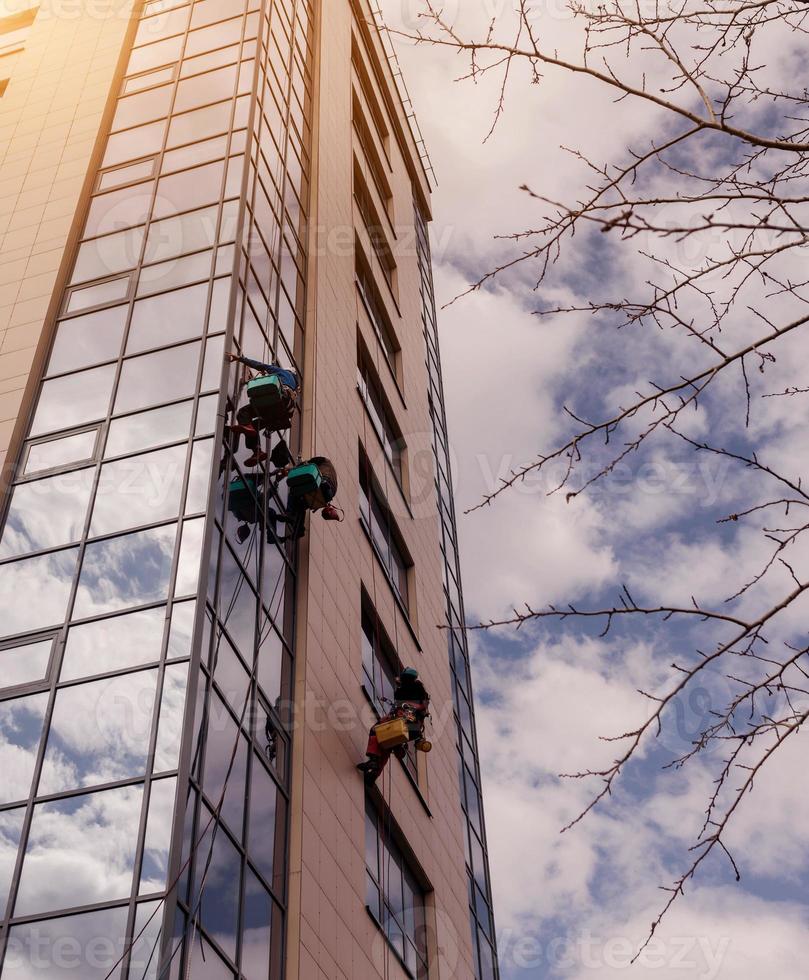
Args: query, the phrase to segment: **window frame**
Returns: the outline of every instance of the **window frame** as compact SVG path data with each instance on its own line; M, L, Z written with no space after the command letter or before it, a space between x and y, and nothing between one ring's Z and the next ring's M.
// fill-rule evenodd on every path
M409 508L409 480L407 444L402 434L394 413L361 335L358 330L357 345L357 389L375 434L380 442L387 462L406 504ZM377 425L377 417L381 421Z
M428 921L429 897L433 890L387 805L378 792L366 789L365 809L366 910L408 976L416 980L425 980L429 976L430 952L426 942ZM417 905L411 910L412 934L407 925L407 916L393 911L389 890L390 878L387 874L380 880L379 869L383 862L394 863L401 869L402 893L402 904L404 912L404 883L406 878L415 899L420 902L421 915L416 915ZM402 937L403 950L409 942L416 956L416 973L412 970L391 939L388 924L392 920ZM376 849L376 871L368 866L369 838L372 827ZM367 900L372 888L376 890L378 914ZM379 832L380 821L387 825L386 840Z
M360 443L359 452L359 485L360 489L359 516L360 522L370 541L372 549L383 570L396 598L406 615L408 622L411 613L412 593L412 571L414 564L386 498L374 474L364 447ZM377 536L374 532L374 506L381 511L384 521L384 527L387 550L387 555L383 553L377 541ZM397 581L399 577L394 572L393 564L403 572L403 582ZM368 502L368 513L365 512L364 501Z

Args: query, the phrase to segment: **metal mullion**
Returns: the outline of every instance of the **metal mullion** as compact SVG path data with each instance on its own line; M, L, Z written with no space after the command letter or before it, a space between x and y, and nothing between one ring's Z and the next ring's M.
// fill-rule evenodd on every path
M133 613L145 611L162 607L166 605L166 600L158 601L111 611L107 613L99 613L93 616L76 619L71 619L67 625L71 628L82 625L87 625L98 622L111 619L119 618Z
M140 673L157 669L161 666L162 660L158 659L149 663L136 665L133 667L123 668L119 670L107 672L100 674L93 674L60 682L57 683L57 691L71 689L88 683L113 679L131 674Z
M99 793L143 784L145 778L142 774L125 779L90 785L40 796L35 795L32 800L33 807Z
M21 917L15 920L10 920L8 925L9 929L15 926L29 924L59 918L67 918L96 911L126 907L128 900L120 900L70 907L69 909L52 911L37 914L37 915Z

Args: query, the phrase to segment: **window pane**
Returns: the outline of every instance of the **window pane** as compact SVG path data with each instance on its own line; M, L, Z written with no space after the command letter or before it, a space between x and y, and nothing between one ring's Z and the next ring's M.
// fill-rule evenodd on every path
M130 275L122 278L117 279L94 286L74 289L70 292L66 312L73 313L99 306L110 305L123 300L128 296L131 280Z
M47 980L76 980L76 960L80 962L80 980L118 980L121 974L121 966L114 966L124 952L127 920L127 907L121 907L57 919L35 922L13 927L9 934L9 951L3 975L4 980L32 980L37 977L43 977L43 949L45 954ZM67 956L55 955L58 950L70 950ZM77 943L80 951L72 955ZM103 937L103 945L99 946L99 937Z
M113 420L110 424L104 457L107 458L156 447L162 444L186 439L189 435L193 405L192 401L184 402Z
M67 790L98 785L145 775L158 673L155 669L77 685L57 691L38 791L39 797Z
M186 444L102 465L89 534L94 537L164 520L178 516L188 447Z
M276 837L281 844L283 830L278 805L278 792L274 781L254 753L249 807L249 841L248 852L253 863L269 884L275 887L274 875L278 872L283 873L283 869L275 867L275 853Z
M158 182L158 188L153 217L163 217L214 203L220 199L224 172L224 161L220 161L198 167L193 170L161 178Z
M127 80L124 84L123 90L124 94L130 94L145 88L167 82L172 79L174 71L174 67L169 67L155 70L151 72Z
M185 58L180 69L180 77L184 78L226 65L237 62L240 57L241 50L240 45L236 44L225 48L192 58ZM215 98L222 97L218 93Z
M198 585L205 519L200 519L184 521L176 582L175 593L178 597L191 595L197 592Z
M75 609L75 618L84 618L133 606L166 600L177 526L164 527L90 544L87 547L78 587Z
M223 367L224 353L224 334L210 339L206 343L205 360L200 390L205 391L220 388Z
M197 418L195 432L195 436L207 435L214 432L216 425L219 396L215 394L204 397L199 400Z
M203 788L206 796L213 805L218 805L223 790L233 754L233 748L237 741L237 726L220 697L214 692L211 696L205 752L205 768L203 780ZM246 739L239 734L237 751L228 780L222 811L222 817L236 838L241 840L243 823L248 747Z
M142 786L121 788L35 806L15 910L16 915L39 913L128 898L130 894L141 806Z
M115 405L116 414L191 396L195 392L200 349L201 344L195 343L131 359L124 362Z
M46 680L53 646L53 638L40 642L12 648L0 649L0 690Z
M211 277L212 252L206 251L145 268L141 271L137 291L138 297L176 288L184 285ZM189 331L186 336L200 335L204 323L199 323L193 331Z
M162 119L168 115L173 89L169 84L158 88L154 88L118 100L115 114L111 127L111 133L155 120Z
M205 440L194 444L185 513L190 514L201 512L206 510L211 472L211 466L213 450L213 440Z
M268 980L270 960L272 909L272 900L269 893L249 869L246 872L244 909L242 927L242 949L241 972L246 980Z
M59 324L48 367L48 374L61 373L116 359L119 355L128 311L127 306L119 306L63 321Z
M4 611L0 626L0 636L10 636L60 625L64 620L78 554L78 549L72 548L65 551L33 558L20 560L0 566L0 606ZM20 601L21 596L31 599L36 596L36 601Z
M166 612L165 607L152 609L72 627L69 631L60 676L62 681L125 669L147 663L156 662L160 659Z
M80 246L71 282L76 283L99 279L134 268L139 262L145 230L142 227L113 234L86 242Z
M203 333L209 285L205 283L147 299L138 300L134 305L132 323L127 344L127 354L167 345L175 341L197 337Z
M200 143L196 143L179 149L167 151L163 157L162 172L166 173L191 167L198 164L223 158L227 151L227 136L219 136Z
M19 809L0 813L0 915L4 915L14 869L21 838L22 825L25 812L24 807Z
M214 655L213 667L214 681L219 689L238 716L240 716L248 693L250 678L246 668L227 639L223 636Z
M184 33L188 25L189 9L186 5L178 9L170 9L178 5L172 4L167 11L159 15L142 20L137 33L133 46L137 47L159 39ZM158 12L150 9L149 14Z
M138 905L133 935L136 939L130 955L130 980L158 980L159 957L158 953L163 921L160 912L163 906L157 902L146 902Z
M60 378L50 380L43 383L31 430L31 436L41 435L51 431L70 428L102 419L106 416L115 373L114 366L107 366Z
M188 674L188 664L169 664L165 669L161 700L158 735L154 765L154 772L167 772L177 768L180 750Z
M233 974L219 955L202 935L198 933L198 939L195 943L190 953L190 964L188 975L196 980L233 980ZM235 902L235 898L230 898L231 905ZM214 919L219 918L212 915L207 918ZM228 949L228 943L224 943L225 948ZM206 895L210 889L206 886ZM223 937L218 937L221 943Z
M216 243L219 206L211 207L155 222L150 227L145 256L145 262L156 262L174 256L194 252L212 247Z
M4 775L0 785L0 805L25 800L29 797L48 699L48 693L44 693L0 703L0 763Z
M140 887L140 894L144 894L164 891L167 881L168 861L176 793L176 779L169 778L153 782L151 788Z
M241 861L238 853L225 834L220 831L216 836L213 846L212 857L206 880L205 899L201 904L200 917L204 928L215 937L228 955L235 960L241 876ZM205 866L205 861L198 861L196 867L194 894L194 907L198 905L200 885ZM203 840L203 853L209 853L211 830ZM207 808L202 808L200 818L203 824L209 819ZM206 970L195 973L192 966L191 976L208 977Z
M120 167L102 174L99 180L98 191L106 191L154 176L153 175L155 162L154 157L128 166Z
M177 36L170 39L162 41L134 50L130 58L126 75L137 74L159 66L171 64L179 59L182 45L182 36Z
M32 445L29 449L23 472L27 475L91 459L94 454L98 431L94 429L76 435Z
M79 470L20 485L14 488L0 547L0 558L6 558L76 542L81 538L94 477L95 468Z
M178 86L174 110L175 114L216 102L234 93L238 70L238 65L231 65L205 74L181 81Z
M190 112L173 118L170 124L167 145L170 149L188 143L210 138L229 131L232 114L232 102L228 101L212 106Z
M115 134L110 136L102 163L102 168L108 168L131 160L135 160L156 153L160 150L166 125L165 121L162 120Z
M134 187L130 187L96 196L93 200L89 210L83 237L86 239L119 231L126 227L142 225L148 214L154 189L153 183L147 183Z
M237 17L224 24L218 24L216 28L210 28L206 31L199 31L189 36L189 45L192 38L197 37L194 46L198 51L205 51L236 40L242 33L243 21L241 17ZM194 6L194 15L191 19L191 28L203 27L207 24L212 24L216 21L224 20L233 15L233 4L228 0L200 0Z
M190 656L196 606L195 601L174 604L171 615L171 624L167 654L167 658L171 659Z

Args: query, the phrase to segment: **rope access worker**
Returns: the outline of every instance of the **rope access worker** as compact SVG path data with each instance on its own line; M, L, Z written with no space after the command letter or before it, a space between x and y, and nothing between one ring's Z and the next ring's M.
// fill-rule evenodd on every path
M336 469L328 457L317 456L293 466L288 466L280 471L280 476L287 479L288 496L285 516L272 512L269 519L288 524L288 533L282 538L278 538L279 543L304 537L305 532L305 518L307 511L320 512L324 520L342 522L344 516L341 510L332 503L339 487Z
M396 681L392 708L381 720L371 727L366 752L367 760L357 765L357 769L363 773L367 783L374 783L383 771L392 753L401 760L406 756L408 742L414 742L417 750L427 752L433 747L424 737L425 721L429 714L430 697L415 668L404 668Z
M324 520L342 522L345 514L332 502L339 486L334 464L327 457L316 457L294 465L285 441L281 440L272 452L270 460L278 468L269 474L272 491L286 478L287 492L286 514L280 514L271 504L271 494L265 499L254 476L239 477L231 482L229 490L229 509L240 523L235 536L242 544L250 535L250 525L263 522L266 511L267 542L281 544L302 538L305 533L305 519L307 511L320 512ZM287 533L281 537L276 530L277 523L287 524Z
M229 352L224 355L229 362L237 361L256 371L258 376L247 382L249 402L237 411L236 422L231 428L237 439L242 433L245 437L245 444L252 452L249 458L245 460L245 467L255 467L266 460L266 453L260 448L259 433L263 429L269 432L282 431L290 427L295 403L299 393L299 381L295 372L283 368L279 365L259 361Z

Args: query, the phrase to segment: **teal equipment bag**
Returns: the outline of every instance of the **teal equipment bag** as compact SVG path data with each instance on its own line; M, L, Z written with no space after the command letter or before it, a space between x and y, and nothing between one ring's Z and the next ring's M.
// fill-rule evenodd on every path
M238 478L232 481L229 486L228 510L240 521L246 523L257 523L260 512L260 496L255 478L249 476L244 479Z
M322 482L321 474L317 466L311 463L305 463L292 468L287 477L287 484L291 495L298 498L305 498L312 494L318 493Z
M247 383L247 392L250 402L256 409L271 408L275 406L284 399L284 392L282 383L278 375L272 374L253 379Z
M292 412L292 403L288 392L277 374L257 377L247 383L247 393L251 406L256 414L268 431L282 431L290 427Z

